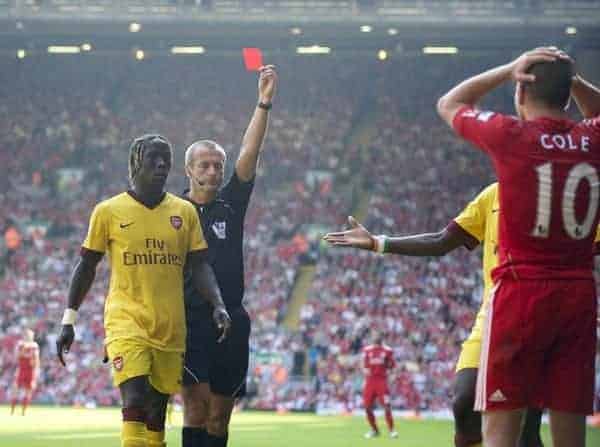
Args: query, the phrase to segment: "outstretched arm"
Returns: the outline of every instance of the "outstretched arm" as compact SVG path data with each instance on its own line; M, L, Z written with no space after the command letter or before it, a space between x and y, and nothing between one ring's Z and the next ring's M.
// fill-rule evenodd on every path
M203 252L189 252L187 261L190 263L192 271L192 281L199 295L213 307L213 319L218 328L221 332L218 342L224 340L230 330L231 322L230 318L226 310L213 269L205 259Z
M87 294L94 280L97 266L104 254L89 250L83 249L80 259L73 272L69 288L67 309L65 310L62 322L62 330L56 342L57 356L62 365L66 367L63 355L68 352L74 339L74 326L76 314Z
M436 233L429 233L399 237L375 236L370 233L366 228L356 221L353 217L349 217L348 220L351 229L346 231L330 233L324 236L324 240L334 246L347 247L351 247L383 253L391 253L410 256L442 256L459 247L464 245L464 239L457 233L451 232L446 229Z
M240 153L235 167L237 176L244 182L251 181L255 176L260 153L268 125L268 120L269 110L275 93L277 81L277 74L273 65L268 65L260 68L260 75L258 83L259 97L258 96L259 103L255 109L242 141Z
M600 115L600 89L589 82L583 79L580 75L576 75L573 79L571 90L571 94L577 105L580 111L585 118L593 118Z
M535 82L535 77L527 72L530 66L536 63L555 60L559 58L568 58L566 54L553 47L542 47L525 53L510 63L494 68L472 77L462 82L453 88L439 99L437 105L437 111L441 118L452 128L455 115L463 106L472 106L479 102L481 98L502 84L512 79L517 82Z

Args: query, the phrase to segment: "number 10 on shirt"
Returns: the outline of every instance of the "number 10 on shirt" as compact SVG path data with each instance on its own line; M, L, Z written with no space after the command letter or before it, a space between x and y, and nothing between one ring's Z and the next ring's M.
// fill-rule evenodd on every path
M562 223L565 231L572 239L584 239L588 237L593 227L598 207L598 200L600 196L600 188L597 170L591 165L587 163L579 163L571 168L568 175L561 196ZM548 239L551 220L551 212L553 188L553 163L547 162L536 167L538 179L538 187L536 221L531 234L536 237ZM590 188L586 212L582 222L577 219L575 207L579 185L584 179L588 182Z

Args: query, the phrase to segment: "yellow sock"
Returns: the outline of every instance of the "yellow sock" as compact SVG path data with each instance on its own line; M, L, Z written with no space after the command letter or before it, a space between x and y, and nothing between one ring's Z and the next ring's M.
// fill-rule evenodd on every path
M166 443L164 441L165 436L165 432L163 431L158 432L149 430L146 431L147 446L150 447L166 447Z
M167 422L169 426L173 425L172 422L173 405L170 401L167 407Z
M122 427L121 438L121 447L148 447L149 445L147 441L146 432L146 427L144 423L140 422L123 421Z
M484 445L480 443L477 444L474 444L470 447L481 447Z

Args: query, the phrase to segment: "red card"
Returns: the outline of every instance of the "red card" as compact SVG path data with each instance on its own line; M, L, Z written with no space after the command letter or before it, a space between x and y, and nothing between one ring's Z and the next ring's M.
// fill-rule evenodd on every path
M263 66L262 51L258 48L243 48L243 56L246 70L251 71L257 71Z

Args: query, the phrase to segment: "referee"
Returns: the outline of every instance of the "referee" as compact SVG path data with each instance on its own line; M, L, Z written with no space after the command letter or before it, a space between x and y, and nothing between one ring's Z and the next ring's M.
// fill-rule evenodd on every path
M224 341L208 316L205 304L194 302L198 299L186 272L185 298L188 333L183 382L184 423L182 437L182 447L223 447L227 445L229 421L236 399L244 395L249 356L250 319L242 303L244 291L243 238L244 219L252 191L260 152L268 124L268 117L277 82L277 76L274 66L261 67L258 85L259 101L244 136L233 175L226 185L222 187L227 156L222 147L210 140L197 141L189 146L185 155L185 167L189 182L189 189L184 192L185 197L196 207L208 245L209 262L214 270L220 291L232 321L230 333Z

